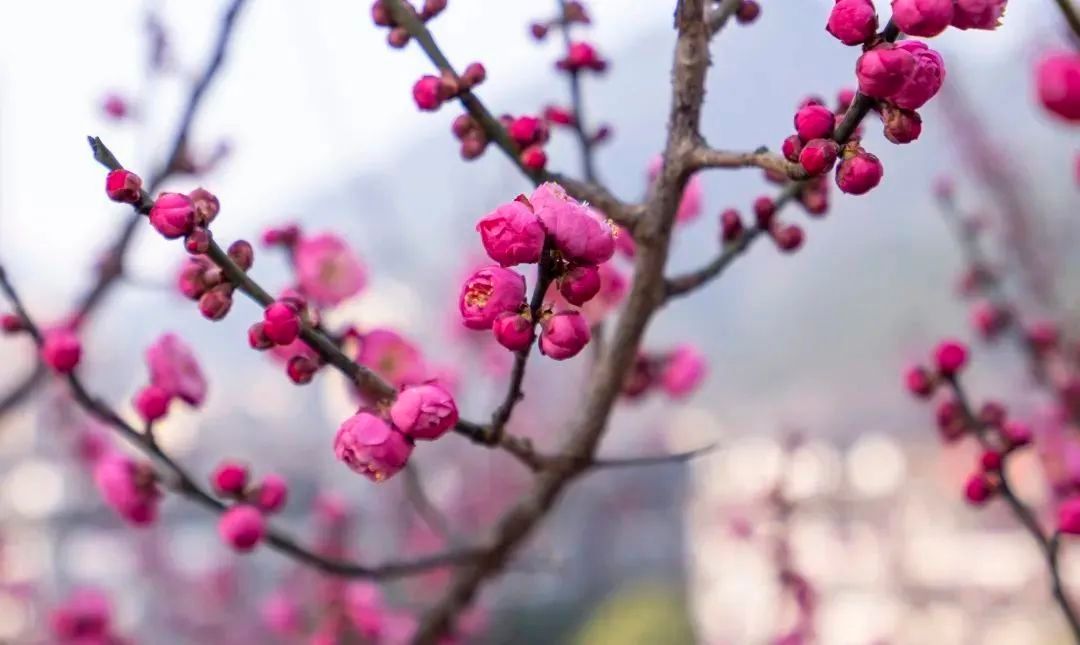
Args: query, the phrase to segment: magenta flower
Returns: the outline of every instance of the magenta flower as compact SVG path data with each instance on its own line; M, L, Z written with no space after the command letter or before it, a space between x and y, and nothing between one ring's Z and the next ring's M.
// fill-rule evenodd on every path
M566 360L578 354L590 340L590 332L588 323L579 311L566 311L552 315L541 322L540 350L545 355L555 360Z
M1007 0L954 0L954 12L952 20L952 25L960 29L994 30L999 26L1007 5Z
M140 417L146 422L151 422L166 416L172 397L169 392L157 385L149 384L142 389L134 396L133 405Z
M138 463L117 451L103 454L95 465L93 476L96 486L107 504L129 523L140 526L148 525L156 519L160 495L152 469L148 464Z
M245 504L240 504L230 508L223 513L218 524L219 535L225 543L238 552L249 552L264 538L266 531L266 523L263 514L255 507Z
M509 311L516 311L524 304L526 287L524 277L511 270L496 266L479 269L463 285L459 300L459 307L465 327L479 330L490 329L495 319L499 314Z
M371 369L382 378L398 388L421 382L426 378L427 369L419 349L399 334L389 329L378 328L361 335L359 349L356 358L357 362Z
M892 17L898 28L904 33L912 36L923 37L932 37L941 33L950 25L954 15L954 0L892 0Z
M334 306L361 292L366 284L366 272L360 260L343 239L333 234L327 233L309 237L301 237L294 247L294 261L300 291L318 306Z
M794 116L794 125L799 139L804 144L817 139L828 139L832 136L836 122L836 115L825 106L818 104L809 104L800 108Z
M396 427L407 436L420 440L434 440L439 438L458 422L458 411L453 398L445 389L433 384L423 384L406 388L400 392L390 409L390 417Z
M1062 51L1047 55L1039 63L1036 70L1036 84L1039 99L1047 110L1069 121L1076 122L1080 121L1080 53Z
M887 97L899 107L909 110L919 109L939 92L945 78L945 67L941 55L921 42L908 40L897 44L896 48L909 52L913 56L914 67L901 86L896 92Z
M367 411L360 411L342 424L334 440L334 449L336 457L355 471L376 482L384 481L403 469L414 447L403 434L395 430L383 419Z
M968 351L966 345L956 340L944 340L938 344L934 351L934 362L939 372L946 376L955 374L963 368L967 361L968 355Z
M679 399L687 397L698 388L706 376L707 372L707 364L704 355L697 349L690 345L680 345L674 349L666 359L660 372L659 379L660 384L670 397Z
M544 228L537 217L527 205L517 200L500 206L479 221L475 229L480 232L483 245L490 258L504 267L525 263L535 263L540 260L545 238Z
M613 228L601 214L569 197L560 185L550 182L539 185L530 198L533 209L556 246L569 260L587 264L600 264L608 260L614 254L615 244Z
M167 392L193 406L200 406L205 399L207 391L207 382L199 365L190 347L175 333L167 333L158 338L156 342L147 348L145 356L149 368L151 382Z

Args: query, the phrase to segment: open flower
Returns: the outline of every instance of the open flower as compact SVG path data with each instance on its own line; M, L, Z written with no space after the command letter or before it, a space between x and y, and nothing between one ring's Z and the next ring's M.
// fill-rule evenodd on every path
M333 306L359 293L366 284L366 272L360 260L341 237L327 233L310 237L301 237L294 249L295 265L300 290L314 303L321 306Z

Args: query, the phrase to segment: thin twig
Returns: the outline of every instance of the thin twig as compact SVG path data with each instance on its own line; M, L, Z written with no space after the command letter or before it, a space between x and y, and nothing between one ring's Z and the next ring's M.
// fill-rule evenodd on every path
M1011 452L1006 452L1002 458L1002 464L998 474L998 484L996 490L1006 502L1013 514L1027 532L1038 545L1051 578L1051 588L1052 594L1068 623L1074 641L1080 645L1080 619L1066 594L1061 581L1058 555L1059 541L1057 533L1049 534L1044 531L1034 513L1013 491L1007 473L1007 463ZM977 418L964 389L956 377L948 377L946 381L953 393L963 415L966 425L971 428L982 445L989 449L999 449L994 443L990 435L989 428Z
M174 492L215 513L221 514L230 507L200 486L192 476L154 441L152 434L140 432L101 399L91 394L76 374L72 373L66 377L74 399L87 413L111 427L156 463L155 473L158 480L169 485ZM437 567L466 564L476 558L479 553L474 549L450 551L409 561L396 561L378 565L364 565L325 557L308 550L282 531L270 527L264 540L274 550L328 574L342 577L384 579L417 574ZM40 330L25 308L16 291L8 279L4 268L0 265L0 289L11 303L39 348L43 341Z
M1071 0L1055 0L1065 20L1071 29L1074 43L1080 47L1080 14L1073 5Z
M579 200L588 202L603 212L615 222L632 230L641 208L622 203L605 188L588 181L582 182L557 173L527 168L521 161L519 148L499 121L471 90L464 90L458 96L460 102L481 127L488 139L496 144L517 167L535 184L551 181L558 183L571 195ZM425 24L403 0L384 0L384 5L391 12L394 22L407 30L411 37L417 41L427 56L438 70L457 76L457 72L438 46Z

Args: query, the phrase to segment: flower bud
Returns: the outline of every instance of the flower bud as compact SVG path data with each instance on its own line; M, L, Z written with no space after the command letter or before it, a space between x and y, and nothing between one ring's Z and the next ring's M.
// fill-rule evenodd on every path
M307 356L297 355L289 359L286 368L287 375L293 383L300 385L310 383L320 366L317 361Z
M954 0L892 0L892 18L901 32L913 36L926 38L936 36L943 32L950 24L953 18L953 10Z
M839 145L831 139L813 139L803 148L799 156L799 162L809 175L814 176L826 173L832 169L839 153Z
M999 26L1007 4L1007 0L954 0L954 12L951 25L964 30L969 29L994 30Z
M799 109L794 118L795 127L799 138L804 144L816 139L827 139L831 137L835 126L836 118L832 111L822 105L815 104L805 106Z
M933 376L926 369L921 366L913 366L905 374L905 384L908 390L913 396L924 399L929 397L934 391L936 384Z
M576 266L569 270L559 281L558 285L559 291L570 304L580 307L593 298L601 289L601 280L598 268L592 265L583 266Z
M192 202L195 210L195 223L197 226L206 227L215 219L220 209L220 204L218 199L215 195L200 187L192 191L188 195Z
M245 504L240 504L230 508L223 513L219 521L218 528L219 534L224 542L238 552L249 552L265 537L266 525L262 512L252 506Z
M798 135L791 135L782 142L781 151L785 158L793 163L798 162L800 153L802 148L802 142Z
M72 372L79 362L81 357L81 343L73 331L66 329L55 329L53 330L45 331L40 351L41 358L47 365L60 374L67 374Z
M762 229L766 229L770 228L776 213L776 206L774 201L768 196L761 196L754 201L753 206L757 226Z
M938 344L934 352L934 362L938 370L942 375L949 376L954 375L963 368L967 361L967 357L968 351L965 345L956 340L945 340Z
M543 148L538 145L528 147L521 152L520 157L520 161L525 168L530 171L539 171L545 168L547 161L547 155Z
M534 336L534 324L528 316L517 312L504 312L497 317L493 324L493 331L496 341L506 349L516 352L524 350L531 346Z
M275 342L266 336L263 322L258 322L249 327L248 336L249 345L252 349L261 350L269 349L275 346Z
M856 72L860 91L869 97L881 99L888 99L898 92L915 70L917 62L911 52L896 45L885 43L863 53L857 61Z
M299 334L301 326L301 322L296 309L282 301L278 301L271 304L264 309L263 334L277 345L287 345L295 341Z
M206 254L209 249L212 238L210 231L206 228L196 227L189 233L185 239L185 248L187 252L193 255L201 255Z
M412 91L414 100L418 108L423 111L435 111L441 106L443 99L440 94L441 78L431 75L424 75L414 85Z
M467 66L461 76L461 80L466 89L470 89L480 84L486 80L486 69L480 62L474 62Z
M236 462L222 461L214 470L211 475L211 483L218 495L238 497L243 494L247 486L249 476L247 467Z
M431 384L423 384L405 388L400 392L390 409L390 417L396 427L407 436L419 440L434 440L439 438L454 426L458 420L458 411L452 396L439 386Z
M974 506L981 506L988 502L994 495L996 491L994 485L983 472L979 472L971 475L965 485L964 495L968 503Z
M909 52L915 65L898 89L886 97L897 106L909 110L915 110L920 108L936 95L943 83L946 73L943 59L940 54L921 42L915 41L904 41L895 45L896 49Z
M490 258L494 260L504 267L525 263L534 263L539 262L543 249L545 238L545 231L538 218L528 206L519 201L514 200L497 208L479 221L475 229L480 232L483 245Z
M286 480L278 474L268 474L263 479L254 492L254 503L257 508L264 513L273 513L282 509L286 503L288 495L288 488Z
M233 301L232 295L233 291L233 285L226 283L214 287L203 294L199 299L199 309L201 314L209 320L219 320L225 317L231 308Z
M678 399L686 398L696 390L704 380L707 373L707 364L704 355L697 349L690 345L679 345L665 359L659 374L659 383L666 393L673 398Z
M878 23L876 12L872 0L837 0L831 11L826 28L829 33L845 44L850 46L862 44L876 34Z
M755 21L759 16L761 12L760 4L755 0L742 0L735 14L735 17L739 24L749 24Z
M402 27L394 27L389 32L387 36L387 42L390 47L397 49L401 49L407 45L411 38L408 30Z
M802 228L794 224L789 225L774 227L771 234L778 248L785 253L792 253L798 250L804 241L805 236Z
M860 149L854 155L844 159L836 169L836 182L841 191L853 195L861 195L867 193L879 184L883 176L883 167L877 157Z
M1040 61L1036 70L1036 85L1039 99L1046 109L1065 120L1073 122L1080 122L1080 53L1063 51L1048 55Z
M228 247L227 252L228 256L245 272L251 269L254 259L254 253L252 245L248 242L244 240L236 240Z
M922 128L922 118L916 111L898 108L890 104L886 104L882 111L882 118L884 125L884 136L891 142L898 144L906 144L916 140L920 136Z
M739 212L735 209L729 209L723 211L720 216L720 221L721 239L723 243L728 244L732 243L739 239L742 235L744 230L743 224Z
M133 404L140 417L146 422L156 421L166 415L172 396L163 388L152 384L146 386L137 393L133 400Z
M0 318L0 330L5 334L14 334L27 330L23 320L20 316L13 314L3 314Z
M178 193L162 193L154 202L149 215L150 222L158 232L168 239L174 239L182 237L191 232L195 222L195 209L192 200L186 195Z
M566 311L552 315L541 322L540 350L543 354L555 360L566 360L578 354L590 340L590 332L588 324L583 315L576 311Z
M110 172L107 176L106 183L107 196L114 201L123 203L136 204L140 201L141 197L142 180L137 174L122 168Z
M398 472L404 467L414 447L403 434L395 430L381 418L367 411L361 411L346 420L339 429L334 441L335 456L356 472L376 482L384 481Z

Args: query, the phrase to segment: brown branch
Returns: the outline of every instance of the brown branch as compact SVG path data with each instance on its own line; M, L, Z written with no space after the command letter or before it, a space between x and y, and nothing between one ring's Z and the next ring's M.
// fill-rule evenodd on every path
M644 467L659 465L684 464L714 452L719 447L715 444L711 444L704 447L688 451L673 454L623 458L598 458L591 461L589 465L591 472L601 469L614 469Z
M130 442L156 464L155 473L157 479L176 493L217 514L222 513L230 507L201 487L191 475L153 440L152 434L140 432L101 399L91 394L78 376L73 373L66 377L74 399L87 413L111 427ZM437 567L466 564L476 558L479 553L475 550L461 550L446 552L409 561L395 561L377 565L366 565L325 557L305 548L284 532L270 527L264 541L273 549L302 563L328 574L342 577L382 579L398 577L421 573ZM4 268L0 265L0 288L24 323L26 329L39 347L43 341L41 332L25 308L17 293L8 279Z
M1065 592L1060 575L1059 558L1060 539L1057 533L1049 534L1044 531L1034 513L1012 490L1007 473L1008 457L1013 453L1007 452L1003 454L1001 467L998 473L998 485L996 490L1006 502L1015 517L1038 545L1051 578L1051 592L1067 621L1074 641L1080 645L1080 619ZM985 448L1000 450L1000 446L995 445L988 427L977 418L964 389L955 377L948 377L946 381L953 393L963 415L966 425L974 431L978 440Z
M472 91L466 90L457 95L460 102L481 127L488 139L495 143L518 168L525 175L535 184L551 181L558 183L571 195L577 199L588 202L603 212L615 222L632 230L641 208L623 203L603 187L588 181L578 181L563 175L545 170L533 170L525 167L520 158L520 150L503 126ZM395 23L407 30L411 37L417 41L427 56L438 70L457 76L457 72L441 50L426 26L404 0L383 0Z
M694 150L691 154L689 163L693 169L718 168L757 168L778 172L790 178L800 180L806 178L806 172L800 164L791 162L784 158L769 152L765 147L751 152L735 152L712 149L704 145Z
M634 280L624 308L617 321L610 341L597 362L579 416L572 426L569 439L560 453L571 460L561 468L546 470L539 474L534 489L499 521L490 545L477 562L458 571L446 594L423 618L414 644L431 644L452 629L455 616L470 604L482 583L502 570L512 553L523 543L552 508L565 488L586 470L602 437L625 376L632 364L649 319L663 301L663 271L677 207L689 175L685 155L699 138L698 129L708 58L707 48L709 33L704 21L704 0L680 0L677 16L678 37L673 73L673 100L663 170L636 228L641 234L635 262Z
M739 240L725 247L717 257L699 269L667 279L665 288L668 300L686 295L716 279L765 232L753 226L745 232ZM874 106L875 100L858 93L834 133L833 138L841 146L850 139L859 125ZM808 180L790 182L774 200L777 211L799 195ZM899 32L891 20L879 36L883 41L894 42L899 36ZM700 155L711 152L704 148L697 148L694 154ZM733 153L717 153L724 156Z
M209 59L193 85L174 131L170 146L160 169L149 178L146 190L152 194L178 170L178 163L185 151L189 134L204 97L223 64L239 13L246 0L234 0L223 16ZM124 259L133 240L139 219L138 215L131 215L121 228L118 235L110 246L98 271L97 280L81 298L74 312L73 320L76 325L82 325L104 300L123 275ZM47 371L39 362L32 371L0 399L0 417L8 412L28 397L44 379Z

